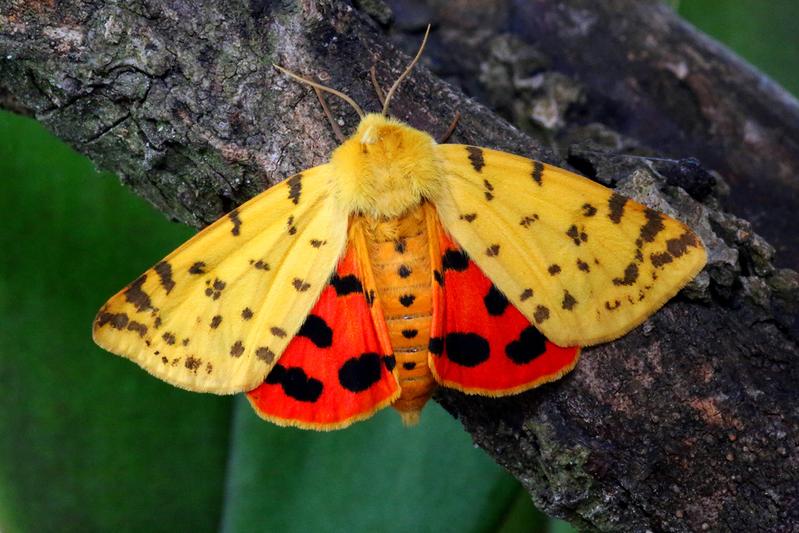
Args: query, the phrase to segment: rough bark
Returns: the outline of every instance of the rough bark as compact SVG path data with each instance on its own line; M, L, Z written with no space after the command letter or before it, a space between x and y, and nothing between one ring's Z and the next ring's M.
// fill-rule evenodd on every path
M799 402L796 398L799 280L795 272L772 266L773 250L745 221L721 210L721 202L768 222L762 227L776 243L795 248L795 235L768 217L796 202L796 103L759 74L682 23L657 3L584 1L488 2L393 3L393 39L403 47L417 42L421 19L438 21L426 61L435 72L467 89L529 132L525 134L422 67L415 71L398 94L391 111L414 126L437 134L443 132L457 109L462 115L454 140L498 148L573 167L650 205L680 217L697 229L710 251L709 267L680 295L641 327L615 342L588 349L571 377L520 396L496 400L443 391L437 399L462 422L475 441L522 482L538 506L587 530L799 530ZM223 3L170 0L32 2L0 2L0 105L31 115L174 219L200 227L286 175L324 161L336 143L312 93L274 72L274 61L343 89L369 110L378 106L366 74L374 62L384 86L397 76L408 59L383 34L392 13L380 0L361 0L356 9L333 0L274 3L258 0ZM709 173L693 160L660 160L629 155L698 155L721 174ZM347 132L358 118L344 106L331 101ZM740 201L742 196L764 200L755 207ZM727 199L725 179L733 185Z

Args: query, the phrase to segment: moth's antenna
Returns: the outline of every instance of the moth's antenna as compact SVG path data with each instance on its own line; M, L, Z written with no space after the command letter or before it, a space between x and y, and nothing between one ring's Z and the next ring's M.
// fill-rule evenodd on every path
M387 115L389 104L394 93L399 85L410 72L420 58L425 46L431 26L428 24L424 37L417 54L405 70L394 83L386 95L382 113L386 117Z
M354 108L359 117L364 118L365 114L358 104L344 93L302 77L276 64L272 64L275 68L292 78L300 82L320 90L328 92L342 99Z

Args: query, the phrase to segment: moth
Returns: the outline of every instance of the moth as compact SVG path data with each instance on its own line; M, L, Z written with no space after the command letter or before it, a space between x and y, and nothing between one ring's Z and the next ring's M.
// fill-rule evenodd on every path
M345 98L362 117L356 131L333 152L329 162L291 176L218 219L111 298L98 313L93 326L93 340L103 348L130 359L160 379L188 390L221 394L244 393L262 418L281 424L319 430L342 428L391 404L412 425L438 385L488 397L515 394L557 379L576 365L581 348L621 337L656 311L704 267L707 255L699 238L682 223L576 174L541 162L482 147L437 143L430 135L387 116L391 96L418 59L425 44L385 97L382 113L366 114L345 95L290 74L309 84Z

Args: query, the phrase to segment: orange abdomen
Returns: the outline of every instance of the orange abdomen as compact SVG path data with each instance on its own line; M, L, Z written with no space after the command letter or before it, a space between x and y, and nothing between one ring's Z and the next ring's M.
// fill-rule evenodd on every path
M430 220L434 220L426 210L433 209L425 204L420 206L398 218L386 219L363 218L363 232L375 286L397 365L401 395L393 405L402 415L405 423L414 423L418 418L419 413L435 389L436 383L428 365L428 347L432 322L433 272L431 253L431 239L436 239L435 235L431 235Z

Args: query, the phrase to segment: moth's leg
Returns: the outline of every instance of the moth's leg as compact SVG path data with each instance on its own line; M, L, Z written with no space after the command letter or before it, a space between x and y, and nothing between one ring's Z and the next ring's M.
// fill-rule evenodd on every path
M371 81L378 99L382 108L384 106L385 98L384 94L377 80L376 73L376 68L374 64L370 69L370 73Z
M330 110L322 93L318 88L314 87L315 92L326 116L335 135L339 141L339 143L343 143L346 139L341 130L339 126L334 119Z
M437 142L440 144L443 144L447 142L454 132L456 128L459 121L461 115L459 111L456 111L453 119L449 127L445 133L441 136Z

